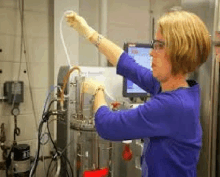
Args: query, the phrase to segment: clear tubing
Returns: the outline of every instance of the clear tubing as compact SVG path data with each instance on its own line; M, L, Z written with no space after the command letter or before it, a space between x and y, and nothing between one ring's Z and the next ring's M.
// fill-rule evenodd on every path
M71 68L69 53L68 55L67 47L66 47L63 35L62 23L65 16L66 15L69 13L73 12L69 10L68 10L66 11L65 11L60 21L60 36L64 49L67 59L68 64Z

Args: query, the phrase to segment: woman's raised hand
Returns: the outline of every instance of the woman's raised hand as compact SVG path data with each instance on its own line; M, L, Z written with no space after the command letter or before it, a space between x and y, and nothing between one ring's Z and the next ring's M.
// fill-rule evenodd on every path
M84 18L78 15L73 11L67 11L69 12L65 15L67 23L72 27L81 35L88 39L95 33L95 30L89 26Z

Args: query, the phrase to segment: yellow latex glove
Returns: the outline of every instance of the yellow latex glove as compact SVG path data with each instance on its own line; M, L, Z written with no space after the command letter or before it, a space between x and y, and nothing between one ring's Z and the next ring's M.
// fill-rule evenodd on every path
M80 16L76 13L72 11L67 14L66 15L66 19L68 24L72 27L81 35L88 39L95 33L95 30L88 25L84 18Z
M95 95L98 89L100 88L104 90L105 88L103 83L96 81L90 78L86 78L84 82L83 83L83 93L87 93L91 95Z

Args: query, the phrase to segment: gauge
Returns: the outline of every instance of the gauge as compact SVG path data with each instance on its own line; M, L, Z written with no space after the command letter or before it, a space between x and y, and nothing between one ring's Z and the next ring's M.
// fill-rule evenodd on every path
M19 108L15 108L17 107L13 108L11 112L12 114L12 115L16 116L19 115L20 111Z

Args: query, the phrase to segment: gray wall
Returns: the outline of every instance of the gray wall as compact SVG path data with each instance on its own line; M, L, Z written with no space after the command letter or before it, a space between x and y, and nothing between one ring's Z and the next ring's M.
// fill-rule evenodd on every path
M20 103L20 114L18 117L18 126L21 130L21 134L17 139L18 143L26 143L31 145L31 155L35 156L37 133L37 125L41 117L44 102L47 92L53 78L50 73L54 71L50 64L53 58L51 58L50 37L49 33L50 27L49 17L51 12L50 10L49 0L24 0L24 30L26 46L26 58L23 53L21 63L21 69L19 73L20 57L21 25L19 9L18 8L18 0L0 0L0 19L1 23L0 28L0 47L2 51L0 54L0 68L2 72L0 75L0 95L3 96L3 85L5 81L16 81L20 75L19 80L24 81L24 89L25 93L24 98L24 103ZM11 145L13 141L14 118L11 114L12 107L6 103L2 102L0 104L0 124L5 123L7 141L6 142L7 145ZM38 176L43 176L44 172L42 163L39 163ZM43 147L44 151L44 155L49 155L49 150L48 145ZM5 173L4 171L0 171L0 176L4 177ZM0 149L0 161L2 161L2 152ZM24 71L28 71L25 74Z

